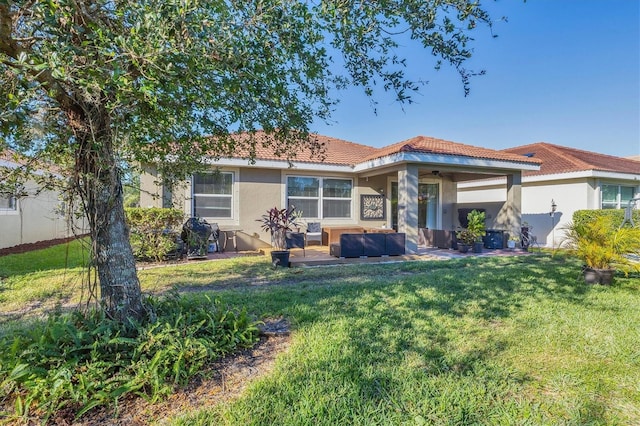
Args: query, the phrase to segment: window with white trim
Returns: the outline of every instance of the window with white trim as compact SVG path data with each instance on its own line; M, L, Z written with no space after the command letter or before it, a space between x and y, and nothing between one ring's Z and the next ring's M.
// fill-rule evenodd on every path
M229 219L233 217L233 192L234 176L232 172L218 172L216 173L207 173L195 174L192 181L193 195L193 212L196 217L210 218Z
M352 203L353 181L349 179L319 177L297 176L287 176L287 206L295 206L296 210L302 211L302 217L315 219L328 218L352 218Z
M625 208L629 202L635 195L636 188L632 186L615 185L607 184L603 184L601 189L602 197L602 209L616 209Z
M16 198L12 196L0 195L0 211L14 211L17 209Z

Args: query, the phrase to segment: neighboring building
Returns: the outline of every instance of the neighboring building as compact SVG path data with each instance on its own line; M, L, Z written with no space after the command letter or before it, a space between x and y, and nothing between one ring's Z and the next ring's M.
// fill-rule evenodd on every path
M62 205L58 193L47 190L39 191L35 182L29 181L24 184L23 190L19 196L14 195L0 194L0 248L11 247L22 244L68 237L73 235L64 217L60 212ZM18 158L12 151L5 151L0 154L0 168L15 168L20 166Z
M526 158L537 158L543 162L539 170L527 170L523 172L522 183L522 221L531 225L533 234L541 245L557 246L563 235L562 228L570 222L575 211L585 209L597 209L626 208L629 201L640 193L640 162L631 159L612 156L542 142L508 149L501 152L520 155ZM462 204L481 205L489 212L495 211L506 198L506 184L504 178L497 178L459 184L458 202ZM552 214L552 200L558 210Z
M419 228L452 230L459 226L457 207L457 184L485 177L505 180L508 184L507 195L488 222L490 227L516 232L520 226L520 182L522 173L539 171L539 159L421 136L379 149L323 136L313 135L325 145L326 158L320 160L303 149L291 163L274 155L268 148L258 143L255 163L249 164L244 153L210 162L212 173L196 174L181 187L170 192L156 184L159 177L151 165L141 177L141 207L174 205L184 210L186 216L200 216L224 229L238 229L238 248L251 249L268 246L269 236L262 231L257 221L269 208L293 205L302 212L306 222L320 222L323 227L334 225L358 225L370 227L392 227L406 234L408 253L417 250Z

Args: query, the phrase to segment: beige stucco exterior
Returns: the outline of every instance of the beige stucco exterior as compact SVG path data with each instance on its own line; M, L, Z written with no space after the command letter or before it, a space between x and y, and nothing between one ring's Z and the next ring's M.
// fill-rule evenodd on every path
M270 247L270 236L260 228L259 218L271 207L281 208L287 205L286 183L289 176L301 176L350 179L353 183L350 218L307 219L311 222L320 222L322 227L336 225L355 225L367 227L391 228L393 224L391 214L392 208L391 193L392 185L397 183L399 188L398 231L407 234L407 251L416 251L419 238L418 230L422 225L418 223L417 202L417 183L438 183L439 192L438 196L437 229L455 230L459 226L458 217L457 182L461 176L460 171L434 175L429 166L426 170L418 163L400 165L373 173L357 173L326 170L320 165L317 170L305 170L294 168L259 167L255 166L235 167L220 165L216 170L233 173L233 217L226 219L204 217L210 223L216 223L223 230L237 230L237 246L239 250L252 250ZM157 186L158 176L153 168L149 167L141 177L142 194L140 206L145 207L159 207L171 205L185 211L185 220L193 214L191 181L187 179L181 187L173 190L170 195L171 199L167 200L168 192ZM504 231L519 226L519 217L512 216L520 210L520 197L498 203L494 222ZM366 220L361 217L361 195L384 195L386 214L384 219ZM492 173L515 174L519 177L521 172L493 171Z

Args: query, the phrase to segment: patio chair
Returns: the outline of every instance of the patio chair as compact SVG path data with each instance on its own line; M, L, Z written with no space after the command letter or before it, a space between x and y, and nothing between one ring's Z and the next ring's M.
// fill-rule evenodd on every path
M320 222L309 222L307 225L307 231L305 235L306 243L308 246L310 241L318 241L319 245L322 245L322 233L321 226Z
M286 232L286 249L299 248L303 248L303 257L306 257L305 246L305 236L303 233L291 232Z

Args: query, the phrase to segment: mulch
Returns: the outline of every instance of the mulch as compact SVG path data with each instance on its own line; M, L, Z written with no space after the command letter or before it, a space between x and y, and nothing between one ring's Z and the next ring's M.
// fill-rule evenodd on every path
M5 248L0 249L0 257L12 254L17 254L51 247L56 245L66 243L75 240L75 239L85 237L83 236L72 236L74 237L61 238L50 240L42 241L31 243L27 243Z

